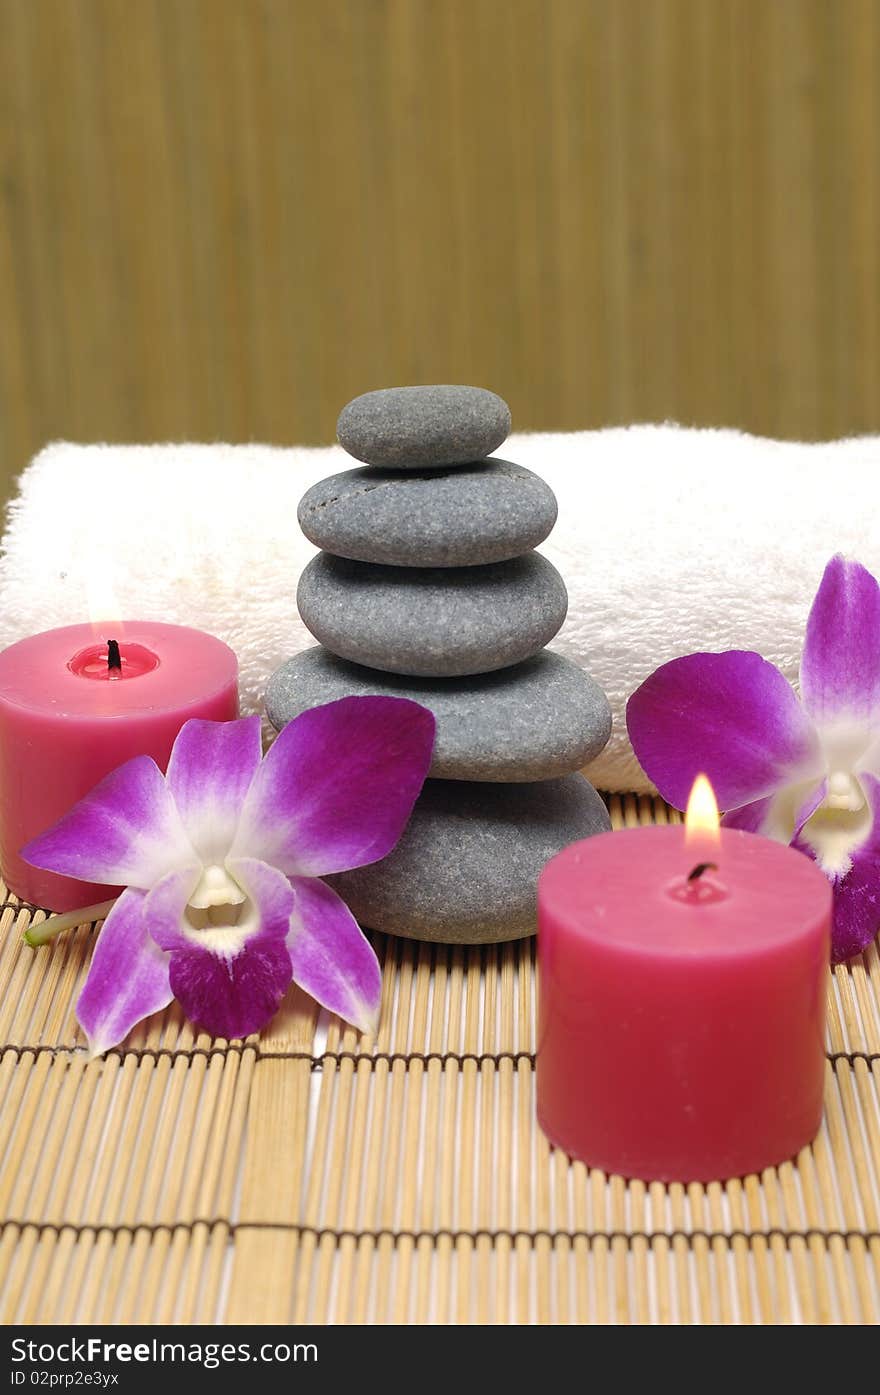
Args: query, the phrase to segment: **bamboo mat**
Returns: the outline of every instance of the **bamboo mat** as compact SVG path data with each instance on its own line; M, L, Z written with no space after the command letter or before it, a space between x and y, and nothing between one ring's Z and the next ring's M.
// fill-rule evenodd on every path
M666 1323L874 1323L880 1316L880 960L877 948L832 975L825 1122L820 1137L792 1163L724 1185L650 1186L589 1170L546 1145L534 1118L535 963L533 942L471 950L380 940L385 995L379 1034L369 1041L318 1014L296 990L264 1036L228 1046L195 1033L173 1007L101 1062L87 1062L71 1011L94 939L88 926L37 952L19 942L31 911L4 896L0 936L0 1313L3 1323L169 1322ZM614 826L669 818L659 801L611 798Z

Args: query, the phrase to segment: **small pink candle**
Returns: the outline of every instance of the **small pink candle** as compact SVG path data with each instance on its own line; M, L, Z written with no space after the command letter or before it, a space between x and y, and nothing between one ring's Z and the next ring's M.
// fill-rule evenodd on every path
M723 829L695 835L683 826L653 826L605 834L572 845L549 862L540 879L538 897L540 982L537 1096L539 1124L553 1143L593 1167L643 1180L703 1182L756 1172L791 1157L815 1137L822 1116L825 1012L832 901L830 883L809 858L779 843L743 831Z
M98 637L92 624L67 626L24 639L0 653L0 864L5 882L14 895L52 911L71 910L112 896L115 889L90 885L29 866L19 857L19 849L58 819L108 773L135 755L149 754L164 771L180 725L192 716L225 721L238 716L237 661L231 649L215 637L190 628L155 622L128 622L107 628L106 637Z

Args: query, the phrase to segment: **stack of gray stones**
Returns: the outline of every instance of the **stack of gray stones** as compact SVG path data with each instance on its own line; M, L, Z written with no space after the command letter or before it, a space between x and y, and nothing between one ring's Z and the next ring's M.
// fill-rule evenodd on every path
M366 467L346 470L313 486L300 502L299 521L305 536L321 549L301 575L297 599L302 620L320 644L288 660L270 679L266 697L267 715L278 730L305 709L349 695L383 694L414 699L434 711L438 733L430 775L398 847L382 862L329 878L365 927L416 938L474 943L518 938L536 929L536 880L546 860L571 842L609 828L607 809L579 770L603 749L612 723L606 696L593 680L569 660L546 649L566 619L567 595L561 575L535 548L549 535L558 514L552 490L530 470L489 455L504 443L510 428L510 409L495 393L475 387L440 385L389 389L366 394L347 404L338 421L338 441Z

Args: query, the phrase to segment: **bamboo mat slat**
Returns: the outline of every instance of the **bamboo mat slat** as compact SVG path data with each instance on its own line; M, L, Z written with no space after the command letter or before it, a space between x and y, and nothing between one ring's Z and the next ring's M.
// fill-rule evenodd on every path
M588 1169L549 1147L536 1128L534 1106L536 971L533 941L470 950L376 937L384 972L381 1020L376 1038L361 1038L294 989L264 1036L230 1044L196 1033L173 1006L100 1062L88 1062L72 1011L96 931L87 926L36 952L21 944L21 931L42 913L20 905L0 889L0 1320L6 1323L168 1322L463 1323L876 1323L880 1317L880 958L876 947L831 975L825 1122L818 1140L788 1164L724 1185L646 1185ZM659 801L611 797L614 826L677 819Z

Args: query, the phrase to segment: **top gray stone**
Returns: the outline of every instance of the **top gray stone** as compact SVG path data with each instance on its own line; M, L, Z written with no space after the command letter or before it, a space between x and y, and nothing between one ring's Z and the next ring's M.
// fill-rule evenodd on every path
M370 465L401 470L460 465L478 461L497 449L509 434L511 423L510 409L500 396L486 389L461 385L428 385L382 389L361 395L344 406L337 423L338 441L350 455Z
M557 516L556 499L548 485L529 470L497 458L483 463L439 470L403 472L366 467L341 472L315 484L300 501L298 516L301 528L311 543L334 555L365 562L410 567L449 567L502 562L534 549L549 535Z

